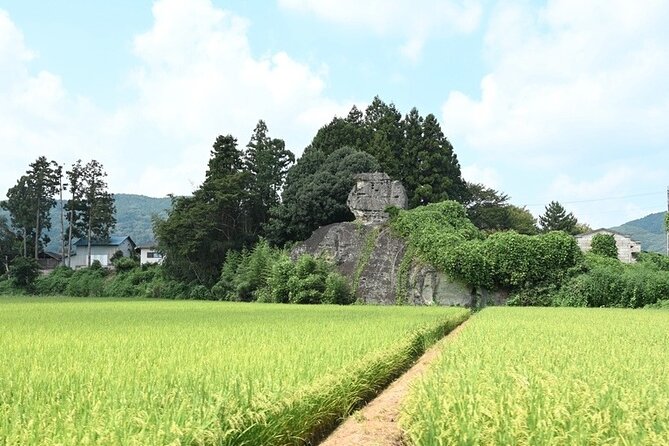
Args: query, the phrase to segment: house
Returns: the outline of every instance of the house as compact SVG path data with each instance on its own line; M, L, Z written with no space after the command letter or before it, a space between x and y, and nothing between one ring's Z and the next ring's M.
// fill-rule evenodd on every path
M111 266L111 259L116 253L120 251L122 255L128 257L132 256L136 245L129 236L112 236L104 240L92 240L91 245L91 263L97 259L103 267ZM72 255L70 266L74 269L87 266L88 242L88 238L81 238L73 245L77 252Z
M160 252L155 244L149 244L145 245L137 246L135 250L139 252L140 256L140 265L149 264L161 264L164 258L162 252Z
M49 251L45 251L39 253L37 262L41 270L52 270L62 263L62 255L58 253Z
M632 263L636 262L635 254L641 252L641 246L639 242L633 240L627 235L608 229L601 228L583 234L577 235L576 240L578 245L583 252L588 252L591 248L592 238L598 234L604 234L613 235L615 240L618 253L618 258L621 262L628 263Z

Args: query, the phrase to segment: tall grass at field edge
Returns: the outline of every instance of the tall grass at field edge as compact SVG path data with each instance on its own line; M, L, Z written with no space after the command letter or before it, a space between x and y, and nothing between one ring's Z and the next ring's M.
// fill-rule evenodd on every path
M233 408L221 408L220 438L202 443L208 445L294 445L315 444L333 430L337 425L358 408L373 398L404 372L433 344L469 318L469 312L464 312L441 321L437 324L414 331L401 343L362 361L348 371L332 379L322 380L282 401L260 405L251 411L238 412Z

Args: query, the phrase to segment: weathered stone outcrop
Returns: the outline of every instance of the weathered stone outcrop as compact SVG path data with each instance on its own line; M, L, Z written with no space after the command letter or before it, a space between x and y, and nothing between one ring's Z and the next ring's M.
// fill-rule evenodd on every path
M388 304L405 303L415 305L452 305L472 307L487 303L503 303L506 296L500 292L492 293L486 290L475 290L463 283L451 279L447 276L415 258L405 259L407 252L407 245L404 240L393 235L390 229L382 226L364 225L355 222L334 223L317 229L308 240L296 246L292 253L295 258L303 254L324 255L330 258L335 264L340 272L349 279L354 288L358 301L375 304Z
M348 199L349 206L358 220L351 222L336 223L317 229L310 238L296 246L291 253L294 258L304 254L325 255L333 261L341 273L350 280L359 301L372 304L452 305L472 307L490 304L501 304L507 299L505 293L476 290L461 282L452 279L412 255L405 240L392 234L391 229L382 224L388 217L384 210L388 206L407 207L406 194L401 184L382 173L361 174L356 177L357 184L351 192Z
M392 179L385 173L376 172L374 173L362 173L354 176L355 184L348 196L347 205L358 221L364 224L379 224L387 221L389 217L385 209L390 206L394 206L403 209L407 209L408 205L408 201L406 192L401 182Z

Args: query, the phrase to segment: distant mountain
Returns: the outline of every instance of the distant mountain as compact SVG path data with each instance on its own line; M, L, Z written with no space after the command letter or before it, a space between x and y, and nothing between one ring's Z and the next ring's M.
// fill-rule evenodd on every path
M633 239L641 243L641 250L652 252L666 253L666 235L664 225L664 221L666 212L658 212L636 220L631 221L610 229L629 235Z
M147 244L156 240L152 229L152 220L153 216L165 217L171 206L171 201L170 197L160 198L154 198L140 195L128 194L115 194L117 224L112 234L117 235L129 235L137 245ZM48 233L51 241L47 249L53 251L60 251L60 208L58 204L51 212L52 229ZM0 209L0 215L7 215L6 211Z

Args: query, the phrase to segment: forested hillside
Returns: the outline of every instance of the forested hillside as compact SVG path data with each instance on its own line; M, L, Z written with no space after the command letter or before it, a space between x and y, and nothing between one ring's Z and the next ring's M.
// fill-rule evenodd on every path
M641 249L645 251L662 253L666 253L666 234L664 228L664 224L665 212L658 212L636 220L631 221L610 229L629 235L633 239L641 243Z
M170 197L156 198L132 194L115 194L115 199L117 223L112 234L128 235L139 245L148 243L155 240L152 228L152 215L164 217L171 206ZM52 227L48 234L51 240L47 249L53 251L59 251L60 237L60 204L58 203L51 211L51 219ZM8 211L0 209L0 215L5 215L9 218Z

